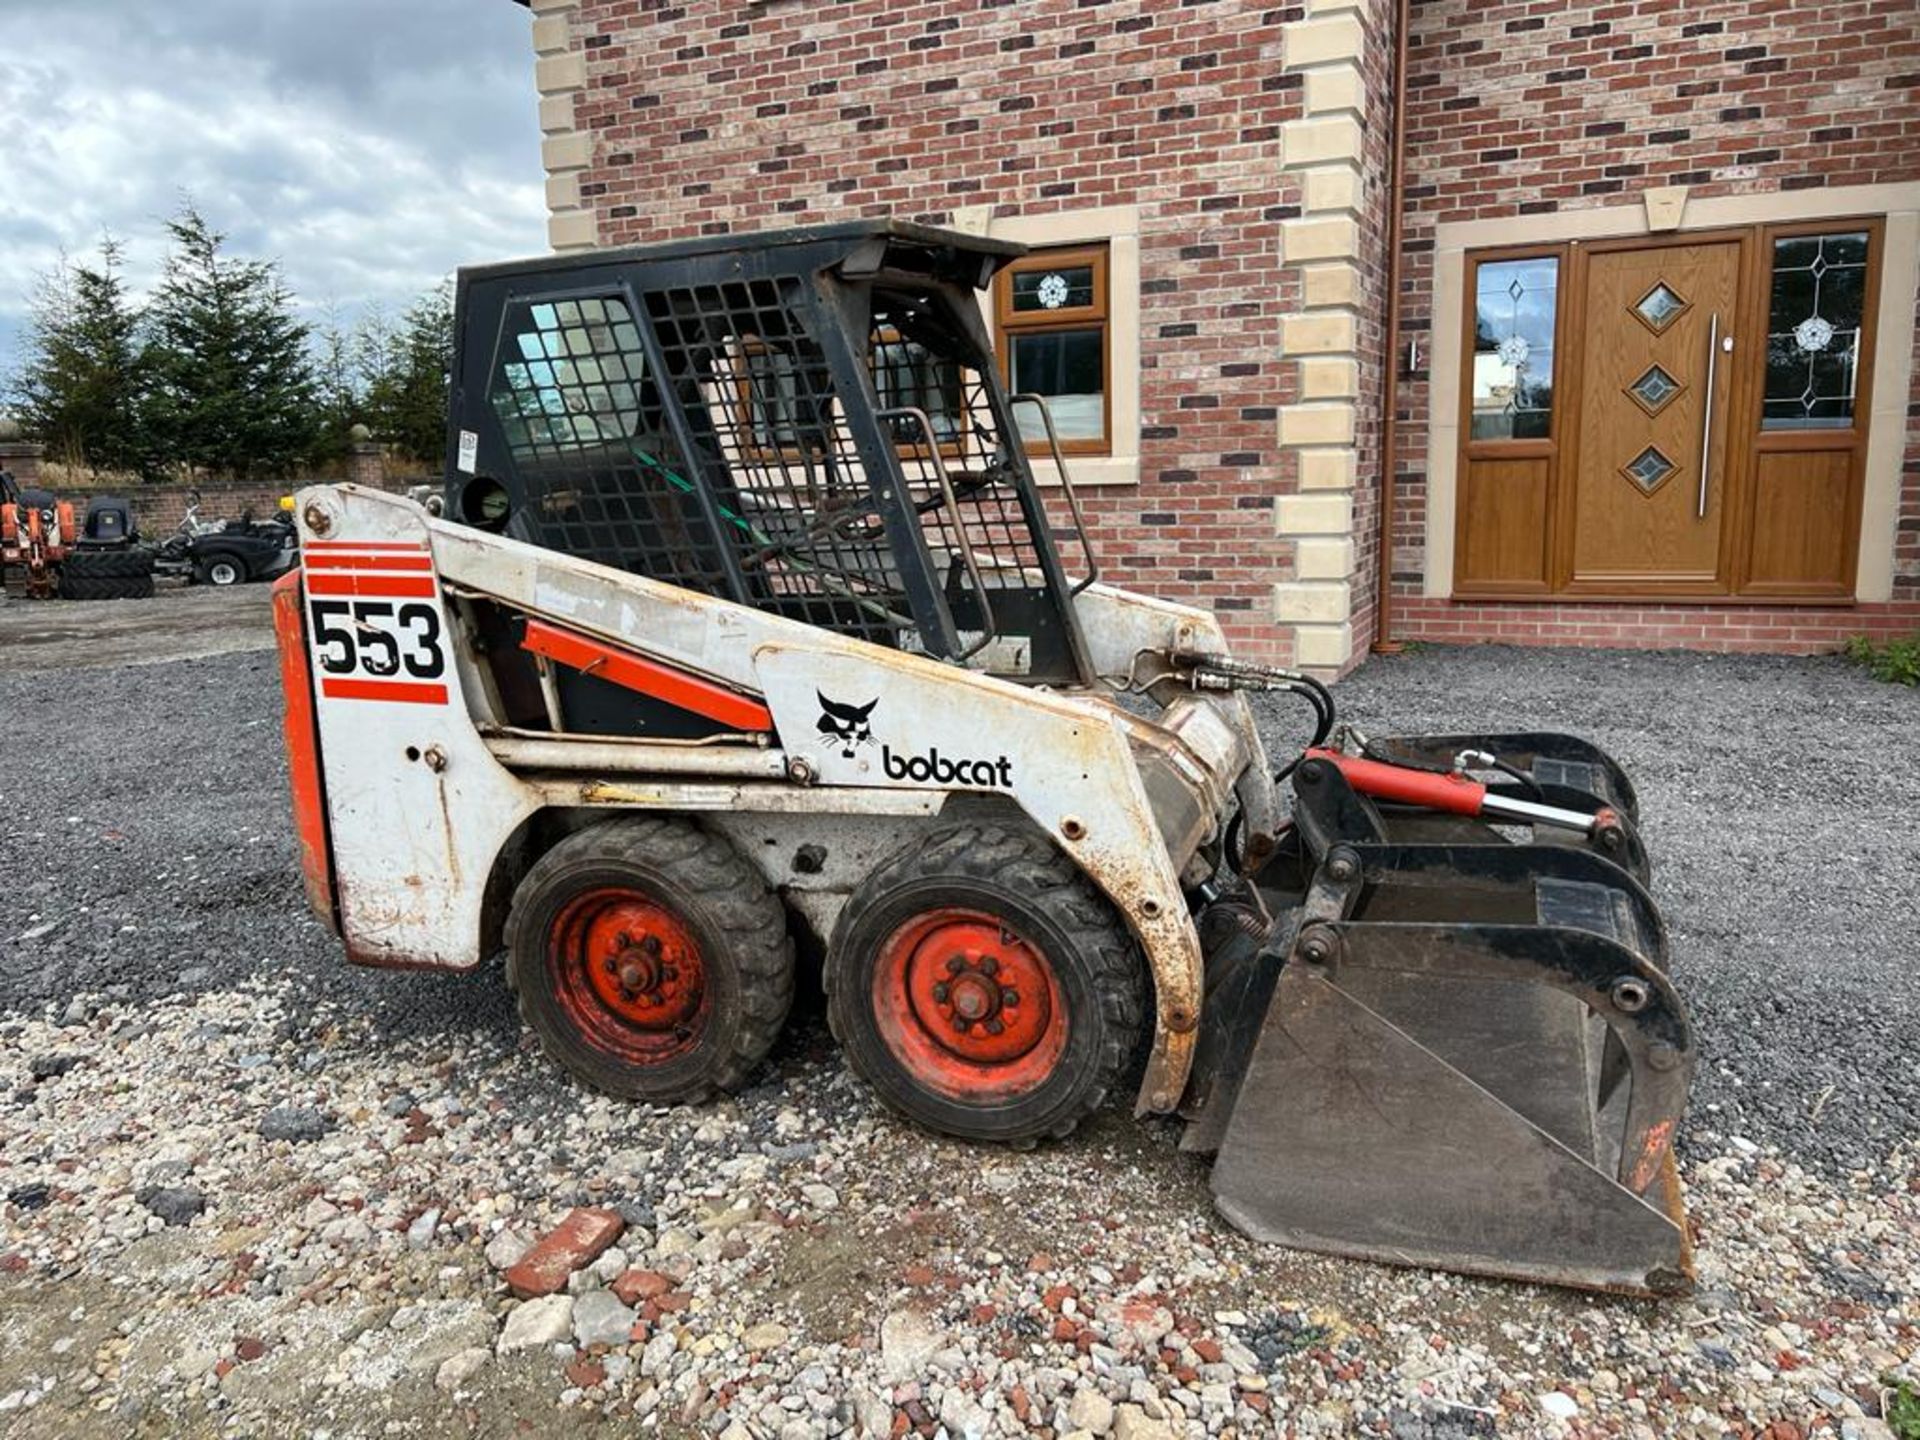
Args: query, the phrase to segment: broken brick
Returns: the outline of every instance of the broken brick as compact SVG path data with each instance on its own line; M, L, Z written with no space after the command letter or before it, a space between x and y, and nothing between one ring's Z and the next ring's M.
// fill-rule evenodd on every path
M610 1287L622 1304L630 1307L668 1292L673 1288L673 1282L666 1276L656 1271L639 1269L629 1269L617 1278Z
M592 1262L611 1245L624 1229L625 1222L616 1211L576 1206L553 1230L547 1233L504 1275L511 1291L522 1300L553 1294L565 1287L570 1274Z

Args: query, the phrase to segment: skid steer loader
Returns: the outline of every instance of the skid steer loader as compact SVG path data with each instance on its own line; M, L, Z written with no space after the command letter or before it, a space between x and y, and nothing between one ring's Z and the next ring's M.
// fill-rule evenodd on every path
M905 224L872 222L528 261L462 272L444 513L356 486L308 488L297 498L303 565L275 587L293 781L309 896L357 964L471 970L502 950L525 1019L554 1058L590 1086L643 1101L689 1102L742 1085L772 1046L788 1011L799 928L822 941L829 1021L850 1065L887 1105L932 1131L1021 1144L1066 1132L1137 1076L1137 1111L1184 1115L1225 1217L1251 1235L1320 1251L1638 1293L1671 1293L1689 1284L1688 1242L1670 1155L1695 1050L1645 876L1631 783L1595 746L1552 734L1372 737L1336 723L1328 691L1307 676L1234 659L1211 613L1102 585L1046 403L1004 387L977 297L1018 246ZM1276 776L1255 727L1251 694L1297 696L1312 733ZM1035 479L1036 463L1056 480L1062 552Z

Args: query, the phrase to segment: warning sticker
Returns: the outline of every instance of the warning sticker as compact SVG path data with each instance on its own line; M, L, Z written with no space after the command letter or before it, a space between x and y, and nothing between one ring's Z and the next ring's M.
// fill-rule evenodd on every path
M473 474L477 467L478 433L462 429L459 435L457 465L461 473Z

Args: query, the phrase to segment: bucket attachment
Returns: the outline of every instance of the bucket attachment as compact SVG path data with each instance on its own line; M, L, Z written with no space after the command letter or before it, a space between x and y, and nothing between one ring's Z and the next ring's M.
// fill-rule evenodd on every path
M1208 918L1208 990L1184 1147L1218 1151L1211 1182L1221 1214L1252 1237L1325 1253L1627 1293L1675 1294L1691 1286L1690 1250L1670 1146L1685 1103L1694 1052L1688 1016L1667 978L1665 930L1644 887L1610 859L1566 844L1404 842L1330 755L1310 754L1294 774L1299 850L1258 877L1271 925L1256 942L1251 907Z

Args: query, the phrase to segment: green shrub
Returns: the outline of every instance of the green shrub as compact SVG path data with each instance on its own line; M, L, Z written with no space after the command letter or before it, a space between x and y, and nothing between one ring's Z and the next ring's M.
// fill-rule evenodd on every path
M1898 1440L1920 1440L1920 1391L1904 1380L1897 1380L1891 1375L1882 1378L1890 1386L1885 1403L1885 1421Z
M1895 638L1877 644L1867 636L1855 636L1848 641L1846 653L1849 658L1865 667L1875 678L1885 682L1913 686L1920 685L1920 633L1912 636ZM1920 1431L1916 1431L1916 1440L1920 1440Z

